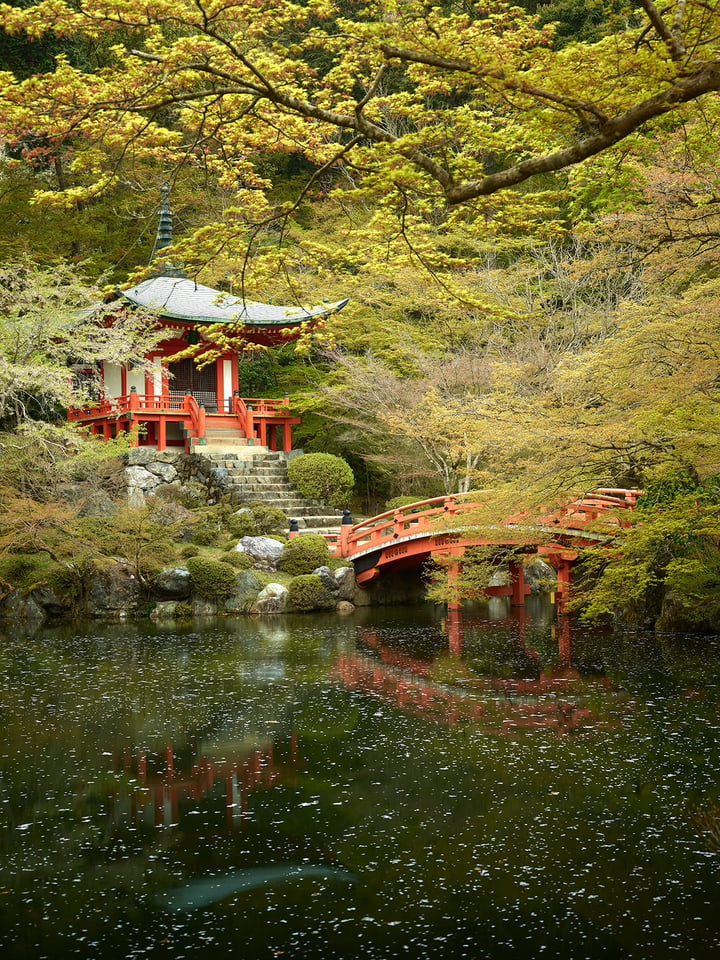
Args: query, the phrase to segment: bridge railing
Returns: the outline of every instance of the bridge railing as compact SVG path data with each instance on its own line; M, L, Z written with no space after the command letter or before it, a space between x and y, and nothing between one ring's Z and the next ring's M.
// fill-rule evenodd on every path
M335 547L335 556L350 556L362 551L375 548L392 542L397 539L427 532L441 517L450 517L465 512L477 505L470 503L465 503L452 496L445 496L418 501L362 521L344 530Z
M336 556L348 557L363 551L385 546L394 540L430 531L441 532L438 521L442 517L449 518L460 515L478 507L478 503L450 496L444 496L419 501L383 513L343 529L340 538L331 547ZM636 500L643 491L617 488L600 488L561 507L536 513L522 512L503 519L502 525L530 524L537 527L579 529L589 526L600 518L611 525L629 526L630 521L615 515L617 511L634 511Z

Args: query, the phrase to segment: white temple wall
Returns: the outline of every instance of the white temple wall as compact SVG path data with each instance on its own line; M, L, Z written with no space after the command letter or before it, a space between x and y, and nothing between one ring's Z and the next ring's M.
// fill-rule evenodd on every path
M162 358L158 357L152 361L152 386L153 396L161 396L163 391L163 371L161 359Z
M232 396L232 362L228 359L223 359L223 387L224 397L219 399L226 399Z
M122 376L120 364L104 361L103 364L103 387L105 396L107 399L120 397L122 393Z
M134 386L137 393L141 395L145 395L145 371L141 368L135 368L127 372L127 389L128 394L133 386Z

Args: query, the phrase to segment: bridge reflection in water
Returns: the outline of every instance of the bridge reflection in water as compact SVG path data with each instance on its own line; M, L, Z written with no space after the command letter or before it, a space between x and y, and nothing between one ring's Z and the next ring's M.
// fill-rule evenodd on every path
M448 643L432 652L408 652L380 628L358 625L356 646L336 655L329 677L355 693L379 699L398 710L446 726L469 724L483 734L511 736L534 730L547 730L561 738L590 725L603 725L600 717L581 703L586 684L573 666L572 623L566 618L539 624L527 609L514 609L512 617L473 618L451 609L441 626ZM223 760L210 757L195 743L176 749L170 743L158 752L129 746L113 753L112 767L117 779L109 795L109 810L112 820L168 830L179 827L183 805L193 806L208 797L216 808L223 804L227 828L242 828L248 816L249 794L279 785L296 786L300 767L296 732L253 746L232 745ZM534 645L539 629L558 644L548 667ZM477 652L489 637L498 661L484 662ZM605 681L594 677L594 686Z
M525 634L532 620L525 612L505 622L513 627L512 646L526 663L537 667L535 677L504 677L478 675L463 658L463 642L466 629L476 626L471 619L463 621L461 611L451 610L444 625L448 638L448 654L431 659L415 657L392 645L376 628L360 628L359 637L368 652L353 651L340 655L336 665L336 677L349 689L375 697L407 713L428 718L443 725L470 723L488 734L512 735L525 730L541 729L554 731L559 738L589 725L598 726L602 719L581 703L583 683L579 672L572 667L572 629L569 621L564 619L552 633L558 644L558 657L550 669L542 669L537 651L526 643Z

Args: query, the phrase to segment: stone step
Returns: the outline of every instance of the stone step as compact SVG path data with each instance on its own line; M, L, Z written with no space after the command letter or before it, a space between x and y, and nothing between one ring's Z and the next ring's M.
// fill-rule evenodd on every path
M339 538L341 528L301 528L299 532L300 535L313 534L321 536L328 540L335 540L338 536Z
M231 479L240 483L250 481L257 483L270 482L281 482L288 486L291 486L286 474L279 470L264 470L254 469L251 464L240 465L235 464L229 468L229 475Z
M337 527L339 530L338 517L311 515L303 517L297 515L294 517L290 517L290 519L297 519L302 529L309 528L316 528L324 530ZM299 522L302 521L305 525L303 528Z
M260 482L249 474L245 477L241 478L232 478L232 485L238 489L261 489L269 491L286 491L290 495L294 494L292 488L285 482L278 478L268 478Z
M230 467L228 470L229 479L238 485L249 484L261 486L266 483L281 484L292 489L286 478L280 473L269 473L258 476L250 469L244 471L240 470L236 467Z

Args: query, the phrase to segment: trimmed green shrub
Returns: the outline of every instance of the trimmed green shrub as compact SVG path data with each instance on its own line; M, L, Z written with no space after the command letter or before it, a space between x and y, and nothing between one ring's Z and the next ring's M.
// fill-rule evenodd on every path
M290 483L304 497L319 500L337 508L345 507L355 484L354 475L349 465L341 458L330 454L314 453L301 455L288 464L288 475Z
M184 601L180 601L175 604L173 614L174 618L181 619L193 617L193 610L191 604Z
M227 531L238 540L243 537L248 536L257 536L260 532L258 527L251 512L244 512L239 514L235 513L226 519L225 526Z
M238 551L231 550L222 554L219 559L223 562L228 563L236 569L248 569L252 567L254 563L253 557L248 554Z
M193 525L192 529L191 538L192 543L204 546L212 546L216 545L219 537L219 530L217 522L211 519L207 520L203 519Z
M228 563L207 557L190 557L186 564L191 576L191 580L194 594L205 600L214 601L230 596L236 589L236 569Z
M251 511L254 522L258 533L265 536L276 535L284 535L288 532L289 523L287 518L283 511L278 508L271 505L260 501L253 501L248 504Z
M309 574L318 567L329 564L330 556L326 540L320 534L301 534L286 542L280 564L280 569L289 573L294 576Z
M288 588L288 607L300 611L308 611L320 609L332 609L335 605L335 600L329 590L316 575L302 575L294 578Z
M200 552L199 546L194 545L187 545L182 547L180 553L182 558L186 559L192 557L198 556Z
M189 482L182 485L178 499L181 504L187 508L192 509L205 505L207 501L207 497L205 489L203 485L197 482Z

